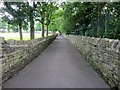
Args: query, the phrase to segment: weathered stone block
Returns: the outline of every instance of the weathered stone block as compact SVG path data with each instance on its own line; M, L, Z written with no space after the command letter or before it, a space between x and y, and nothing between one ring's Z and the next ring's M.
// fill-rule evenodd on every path
M4 43L4 38L2 37L0 37L0 44Z

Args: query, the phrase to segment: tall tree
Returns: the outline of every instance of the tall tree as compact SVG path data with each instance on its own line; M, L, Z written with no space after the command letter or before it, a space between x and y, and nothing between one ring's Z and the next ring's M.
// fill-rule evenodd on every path
M30 39L34 39L35 38L34 33L34 26L35 22L33 21L35 20L34 17L35 19L34 15L35 17L36 6L35 2L32 2L32 6L29 6L31 5L27 2L25 11L28 17L28 21L30 22Z
M46 36L48 36L48 27L50 23L53 16L58 8L54 2L48 2L46 6L46 25L45 23L46 27Z
M14 24L12 25L17 24L19 26L20 40L24 39L23 38L22 33L22 25L26 16L24 12L24 7L25 3L21 2L4 2L5 8L3 8L4 11L8 13L8 15L5 15L5 13L3 19L4 17L4 21L5 19L8 23L9 24ZM11 18L10 16L11 14Z
M49 26L49 30L53 31L57 31L56 30L60 32L63 31L63 28L62 28L65 22L63 16L64 12L62 8L59 8L59 9L55 11L55 12L52 16Z
M42 37L44 37L44 31L45 17L46 9L47 3L45 2L37 2L37 6L36 15L37 18L35 19L38 21L42 24Z

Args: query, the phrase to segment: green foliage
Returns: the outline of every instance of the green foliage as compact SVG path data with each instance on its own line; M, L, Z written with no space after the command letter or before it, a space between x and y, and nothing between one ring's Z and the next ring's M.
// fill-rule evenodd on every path
M50 30L54 30L52 31L56 30L61 31L64 29L62 29L64 20L63 17L63 13L64 13L62 8L60 8L53 14L50 25L49 26Z
M32 6L27 2L26 3L20 2L5 2L5 7L6 8L2 9L10 15L4 15L3 19L4 23L1 24L0 25L1 27L2 25L3 24L8 24L8 28L12 28L15 31L17 31L18 26L22 28L27 31L28 29L30 27L30 34L32 40L34 37L34 27L35 21L39 21L40 22L36 24L35 30L38 31L42 30L42 36L44 36L44 27L46 24L46 31L50 30L53 31L58 31L63 32L67 34L81 35L95 37L107 38L120 39L120 2L76 2L65 2L60 5L59 8L55 2L50 2L45 0L45 2L34 2L33 1ZM28 21L30 24L30 26L29 26Z
M3 21L4 20L10 24L14 24L12 25L17 24L24 22L24 20L26 16L24 12L24 7L25 3L21 2L4 2L5 8L3 8L4 11L8 13L8 14L12 16L10 19L10 16L6 16L4 13Z
M2 21L1 17L0 19L0 29L6 29L6 27L7 23L4 21Z
M29 27L28 23L26 22L25 22L22 24L23 30L27 32Z
M14 32L18 32L18 30L19 30L17 25L10 25L10 29Z
M25 20L26 15L24 11L25 7L24 9L25 3L21 2L4 2L5 7L3 8L4 12L7 12L7 14L8 15L4 14L3 19L5 21L8 23L8 33L9 31L9 24L13 25L12 28L12 29L16 31L16 28L15 28L17 24L19 27L20 37L21 41L23 39L22 34L22 26L25 21L24 18Z
M46 25L49 25L54 16L56 11L58 8L55 4L54 2L49 2L48 4L47 2L46 8L46 12L45 17L46 15Z
M64 18L63 23L64 23L62 28L66 33L67 34L84 35L96 37L103 37L107 38L120 39L120 29L119 31L120 24L120 20L119 22L120 16L119 17L120 9L120 2L113 2L109 3L101 2L97 3L93 2L82 2L84 3L78 2L74 2L72 3L64 3L62 7L63 7L64 11Z
M35 29L37 31L41 31L41 24L39 23L37 23Z
M48 36L48 29L51 22L53 18L55 11L59 8L54 4L56 3L50 2L46 2L48 1L44 2L37 2L36 16L36 20L40 22L42 25L42 35L44 38L44 25L46 25L46 32L47 30L46 36Z

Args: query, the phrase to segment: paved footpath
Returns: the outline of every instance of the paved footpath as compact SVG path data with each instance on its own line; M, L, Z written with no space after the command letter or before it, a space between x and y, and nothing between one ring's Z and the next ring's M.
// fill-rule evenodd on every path
M99 75L93 70L79 53L79 51L67 40L62 36L59 36L45 49L43 53L42 53L35 59L22 70L15 76L7 81L3 86L5 88L109 88L109 87Z

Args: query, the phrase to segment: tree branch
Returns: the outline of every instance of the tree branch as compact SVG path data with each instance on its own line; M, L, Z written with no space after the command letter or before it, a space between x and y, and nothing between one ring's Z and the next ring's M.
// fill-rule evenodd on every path
M36 21L38 21L42 23L43 22L39 19L36 19Z

